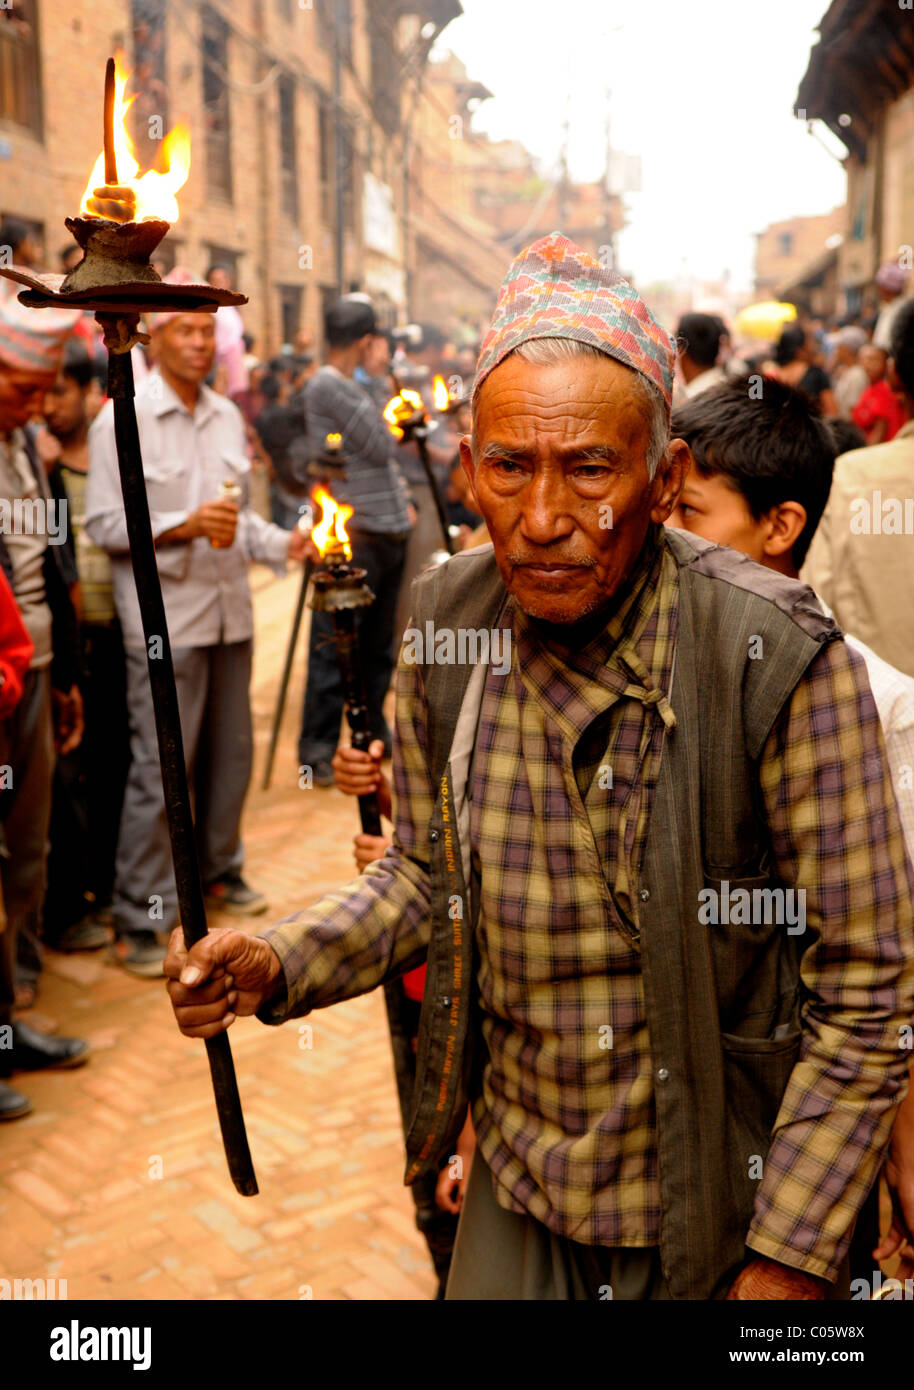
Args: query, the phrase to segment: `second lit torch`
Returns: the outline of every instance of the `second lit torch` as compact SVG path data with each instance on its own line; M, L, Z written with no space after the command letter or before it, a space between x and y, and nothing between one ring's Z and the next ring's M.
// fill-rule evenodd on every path
M352 565L352 551L344 525L354 509L336 503L324 489L318 487L313 495L323 510L322 521L312 529L312 538L325 564L313 574L310 608L330 614L333 624L335 645L342 683L346 716L351 732L352 747L366 752L377 734L371 730L355 620L357 610L373 603L375 596L365 582L366 571ZM376 792L358 796L362 831L375 837L383 834Z

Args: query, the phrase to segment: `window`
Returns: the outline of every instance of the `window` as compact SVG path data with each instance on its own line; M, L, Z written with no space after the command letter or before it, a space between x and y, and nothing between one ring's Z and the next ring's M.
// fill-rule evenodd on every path
M207 261L207 269L211 266L222 266L231 271L235 287L239 286L239 270L241 253L219 245L208 243L206 247Z
M26 129L39 139L43 138L42 86L37 6L37 0L5 0L0 7L0 118Z
M356 165L355 132L354 128L345 118L341 124L341 175L343 182L343 228L351 232L355 230L356 196Z
M373 109L382 128L390 135L397 131L400 121L400 92L402 77L401 60L396 41L396 29L389 12L385 8L388 0L369 0L366 15L366 21L369 32Z
M296 126L296 84L292 77L282 76L278 83L281 205L284 212L293 221L297 221L299 213L297 147Z
M320 207L321 218L325 225L330 226L334 223L333 199L335 154L334 147L332 110L329 101L325 98L320 98L318 120Z
M793 248L793 232L783 232L778 234L778 254L784 256L788 256L792 254Z
M321 97L319 107L319 166L321 217L326 226L333 228L336 222L336 153L334 107L329 98ZM340 123L340 157L343 194L343 228L354 232L357 212L357 157L355 143L355 126L343 113Z
M134 97L128 119L141 171L155 166L162 145L157 135L150 139L150 130L159 127L163 133L170 128L167 94L165 28L165 7L161 0L131 0L131 12L134 56L133 73L127 92ZM157 117L156 127L151 127L150 120Z
M294 343L301 326L302 298L302 288L298 286L279 286L281 331L283 343Z
M169 235L158 245L153 254L153 263L163 276L171 271L183 261L182 243L178 240Z
M334 24L337 28L341 60L351 65L352 59L351 36L352 19L351 8L351 0L327 0L322 7L323 13L318 17L317 26L318 41L325 50L332 53L334 48Z
M204 123L206 143L206 168L208 192L231 202L233 196L231 150L231 134L229 92L224 79L228 64L228 27L222 17L206 6L202 12L202 46Z

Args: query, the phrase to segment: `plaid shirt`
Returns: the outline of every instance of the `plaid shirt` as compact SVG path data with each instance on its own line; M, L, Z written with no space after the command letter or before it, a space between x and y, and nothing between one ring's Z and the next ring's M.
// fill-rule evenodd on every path
M496 699L490 672L477 745L472 815L481 877L479 982L490 1054L474 1109L481 1150L497 1172L500 1203L535 1214L554 1231L586 1243L655 1244L659 1220L652 1096L637 950L637 886L663 729L676 718L659 692L667 685L677 602L665 563L634 581L612 622L620 629L615 647L608 633L564 661L517 614L514 666ZM803 956L803 1046L775 1123L747 1243L757 1252L825 1277L835 1277L853 1221L885 1148L907 1068L898 1029L909 1021L914 994L911 883L876 713L860 658L839 641L828 643L798 684L760 758L760 785L779 877L804 888L812 942ZM263 1021L278 1022L368 990L423 959L429 931L428 824L436 801L426 759L424 698L419 670L400 663L394 772L397 806L395 847L356 881L264 934L282 961L286 993L260 1012ZM579 738L597 709L606 723L603 758ZM602 761L612 768L612 788L587 777ZM540 839L528 844L515 833L522 820ZM579 778L586 790L582 806L573 794ZM542 837L531 805L549 826ZM529 664L546 680L534 685Z
M473 1116L480 1150L496 1177L500 1204L533 1215L558 1234L589 1244L644 1246L659 1241L660 1204L650 1051L638 945L638 884L665 729L676 721L663 692L669 689L678 593L674 562L662 549L648 547L609 623L595 639L574 652L546 640L512 600L504 620L513 624L517 658L508 681L489 671L478 730L472 794L471 844L483 867L478 932L483 1033L489 1056Z

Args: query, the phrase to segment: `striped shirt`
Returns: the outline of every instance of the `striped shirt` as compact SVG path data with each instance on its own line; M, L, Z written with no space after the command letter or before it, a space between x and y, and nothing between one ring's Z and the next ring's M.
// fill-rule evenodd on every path
M375 402L359 384L332 366L326 364L309 380L304 391L306 434L304 443L293 443L289 450L293 470L302 482L309 481L305 471L308 461L323 451L327 433L341 433L347 482L333 482L332 489L335 500L353 506L355 514L347 529L368 533L405 535L412 528L407 513L407 490L395 456L396 443Z

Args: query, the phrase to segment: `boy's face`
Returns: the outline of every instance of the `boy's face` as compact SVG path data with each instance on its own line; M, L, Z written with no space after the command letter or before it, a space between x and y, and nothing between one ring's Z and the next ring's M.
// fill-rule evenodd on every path
M761 565L766 559L764 547L767 530L764 519L757 520L752 516L745 498L730 483L726 476L720 473L705 477L693 465L682 488L668 524L722 545L726 545L744 553Z

